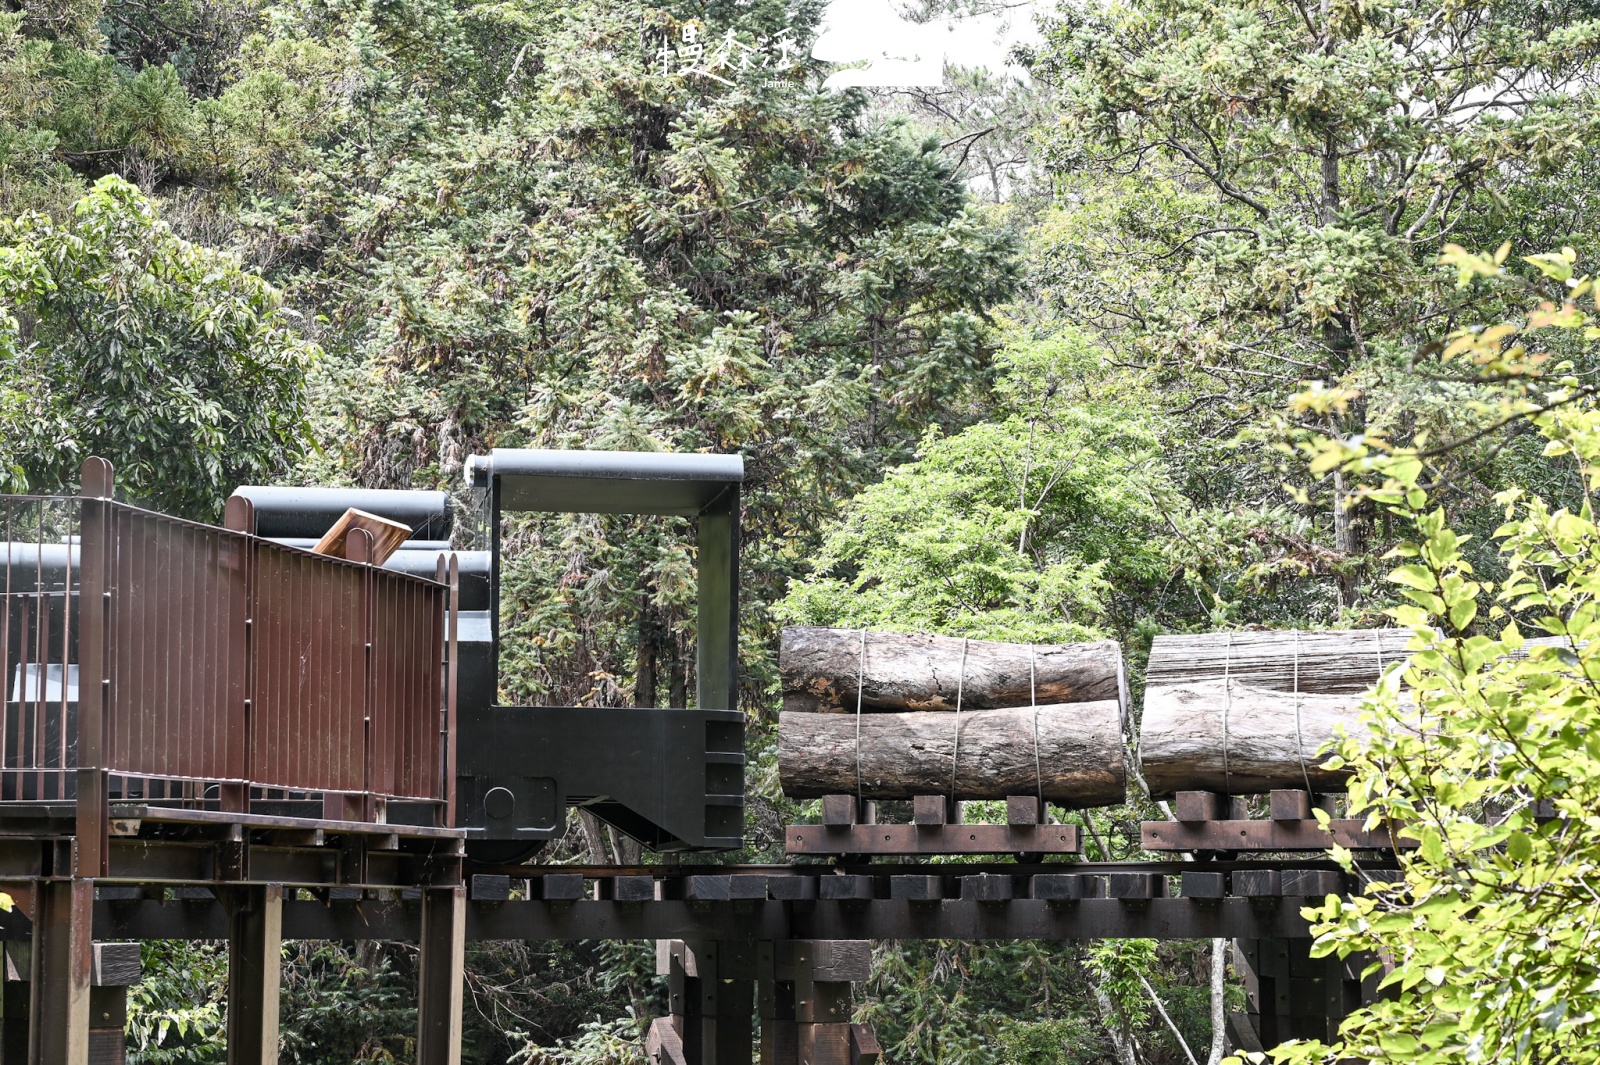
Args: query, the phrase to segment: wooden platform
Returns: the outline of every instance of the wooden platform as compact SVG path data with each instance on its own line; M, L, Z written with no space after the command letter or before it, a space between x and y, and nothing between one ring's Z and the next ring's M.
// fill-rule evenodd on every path
M1246 801L1212 792L1190 791L1176 793L1174 805L1175 821L1144 821L1141 827L1142 847L1147 851L1219 852L1223 853L1325 851L1336 844L1352 850L1391 850L1416 846L1413 842L1400 839L1385 827L1368 829L1365 820L1333 817L1333 796L1315 796L1300 790L1277 790L1270 793L1268 818L1250 817ZM1313 814L1318 807L1329 817L1325 827Z

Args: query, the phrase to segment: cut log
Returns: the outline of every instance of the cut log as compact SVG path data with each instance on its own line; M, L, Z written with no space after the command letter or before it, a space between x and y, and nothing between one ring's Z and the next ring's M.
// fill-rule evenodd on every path
M1113 641L1037 646L915 634L869 632L853 629L793 627L783 629L779 662L786 712L855 713L859 693L862 711L954 711L959 693L962 710L971 710L1113 700L1125 713L1126 685L1121 647Z
M1405 628L1333 631L1250 631L1156 636L1146 672L1146 688L1230 679L1255 688L1313 693L1362 693L1372 688L1387 664L1408 658L1406 646L1414 634Z
M1216 681L1151 687L1146 691L1140 739L1141 768L1153 795L1165 798L1180 790L1201 790L1251 795L1277 789L1303 789L1315 792L1342 790L1349 772L1320 769L1319 748L1334 736L1337 725L1354 735L1365 731L1358 719L1363 700L1362 694L1296 694L1238 683Z
M1026 708L962 711L959 715L937 712L854 714L781 713L779 727L779 774L784 793L795 798L813 798L832 793L857 794L867 799L905 799L920 795L951 795L958 800L991 799L1042 792L1047 800L1073 806L1107 805L1125 802L1126 792L1120 706L1114 699Z

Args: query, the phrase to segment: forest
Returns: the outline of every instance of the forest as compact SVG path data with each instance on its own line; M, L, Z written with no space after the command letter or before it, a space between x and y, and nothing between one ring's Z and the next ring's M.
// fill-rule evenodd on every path
M462 477L464 457L496 446L735 452L745 457L740 701L750 727L746 862L782 860L782 826L813 813L778 790L778 630L791 623L1044 643L1116 638L1128 650L1136 702L1152 636L1200 630L1444 625L1416 690L1440 692L1441 757L1400 724L1366 749L1340 747L1374 809L1421 808L1386 766L1424 764L1432 815L1408 907L1378 918L1364 899L1322 913L1329 941L1390 947L1406 961L1403 994L1351 1030L1390 1061L1597 1061L1583 1030L1600 1008L1589 921L1600 880L1599 662L1531 659L1490 683L1471 679L1524 628L1588 639L1600 566L1592 502L1600 440L1593 260L1600 231L1600 4L1574 0L905 0L900 18L951 33L1000 13L1024 29L1003 65L947 67L939 87L826 88L837 65L811 55L830 6L821 0L6 0L0 32L0 492L70 491L84 456L108 456L131 501L210 521L238 483L445 488L483 522ZM899 1065L1218 1065L1211 998L1217 942L879 944L857 1009ZM502 696L526 704L683 706L693 688L693 534L688 521L520 516L508 527ZM643 1021L665 1011L652 943L569 944L474 944L467 959L467 1060L484 1065L643 1065ZM414 947L298 942L285 947L282 1061L320 1065L411 1060ZM130 1062L224 1062L225 954L206 944L148 943L127 1029ZM1138 860L1147 794L1124 806L1058 815L1086 829L1091 857ZM1467 810L1502 794L1571 802L1571 834L1477 825ZM639 844L577 814L541 862L634 863ZM1492 927L1541 945L1511 954L1461 928L1500 904ZM1526 751L1525 690L1567 714ZM1375 721L1405 716L1393 688L1375 699Z

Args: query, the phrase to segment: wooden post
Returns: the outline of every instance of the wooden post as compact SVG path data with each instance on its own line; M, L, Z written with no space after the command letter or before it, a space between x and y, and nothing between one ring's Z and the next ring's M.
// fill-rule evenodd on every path
M817 944L810 941L796 941L792 945L796 1023L799 1065L852 1065L852 1035L850 1022L851 984L847 981L817 980Z
M84 462L81 475L80 566L79 580L80 678L78 725L75 866L72 875L91 878L106 875L108 855L107 781L105 771L105 697L108 680L106 645L109 606L106 568L110 538L114 535L108 503L113 493L114 483L111 463L93 456Z
M753 1065L753 1021L756 1004L755 981L760 980L768 987L773 970L774 944L658 941L657 971L669 977L671 1024L687 1065Z
M93 962L92 926L94 883L90 878L43 883L39 888L33 917L28 1065L89 1065L90 994Z
M685 948L685 944L674 941L670 946L668 965L669 987L669 1006L673 1026L679 1037L684 1060L692 1065L701 1065L703 1040L701 982L703 970L714 963L711 957Z
M737 671L738 566L740 531L740 492L738 484L731 484L698 516L698 556L696 706L701 709L737 709L738 678Z
M253 697L249 663L252 657L253 575L257 545L253 539L240 537L226 541L226 549L233 552L228 582L228 612L225 655L228 666L228 701L225 719L228 730L228 763L233 781L222 784L219 794L221 809L232 812L250 812L250 780L256 779L253 761ZM248 497L234 494L226 503L225 528L252 536L255 530L254 505Z
M718 969L714 978L702 981L704 1034L703 1038L702 1065L753 1065L753 1024L755 1004L755 986L750 978L751 958L746 953L743 966L730 965L741 945L717 943L715 947Z
M227 1045L229 1065L274 1065L278 1062L283 890L280 884L239 889L230 923L228 984Z
M798 1036L795 1020L795 986L792 979L778 979L793 973L779 973L776 958L778 944L767 942L757 944L758 1007L760 1030L760 1065L798 1065Z
M464 885L448 888L425 888L423 892L418 987L418 1034L417 1065L460 1065L461 1055L466 897Z

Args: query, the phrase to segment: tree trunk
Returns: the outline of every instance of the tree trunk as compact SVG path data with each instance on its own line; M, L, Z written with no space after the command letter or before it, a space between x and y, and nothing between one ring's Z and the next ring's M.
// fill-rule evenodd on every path
M667 630L667 645L669 654L667 670L668 682L668 706L672 708L683 708L687 706L687 686L686 665L682 651L682 644L679 634Z
M1226 979L1228 940L1223 938L1214 938L1212 943L1210 994L1210 1011L1212 1027L1212 1038L1207 1065L1221 1065L1227 1050L1226 1017Z
M1036 646L914 634L880 633L849 629L794 627L783 629L780 662L785 710L795 712L854 713L859 696L862 711L953 711L959 698L962 709L984 709L1111 700L1126 707L1126 684L1121 647L1114 641Z
M637 667L634 700L635 707L652 708L656 706L658 629L646 595L642 594L637 629Z
M1231 682L1212 681L1149 688L1146 693L1140 741L1141 769L1153 795L1165 798L1180 790L1207 790L1250 795L1275 789L1342 790L1349 771L1320 769L1318 750L1341 724L1353 735L1364 730L1358 719L1364 696L1357 694L1294 694Z
M1199 1065L1184 1035L1171 1017L1153 986L1143 974L1139 973L1138 978L1157 1012L1172 1034L1190 1065Z
M609 865L614 864L612 856L606 845L606 836L605 827L592 812L580 808L577 812L581 829L589 855L590 863L596 865Z
M867 799L903 799L926 794L947 794L961 801L1043 793L1046 800L1074 806L1110 805L1125 801L1126 791L1120 709L1115 700L1028 708L964 711L959 715L929 712L863 715L782 713L779 726L779 774L784 793L794 798L812 798L835 793L859 793Z
M1413 636L1409 629L1369 629L1340 631L1252 631L1158 636L1154 639L1146 675L1147 689L1197 682L1221 682L1224 678L1253 687L1291 692L1360 694L1372 688L1387 664L1407 659L1406 645Z
M1135 1050L1136 1044L1132 1033L1122 1015L1105 990L1100 985L1094 985L1095 999L1108 1034L1112 1041L1119 1065L1139 1065Z

